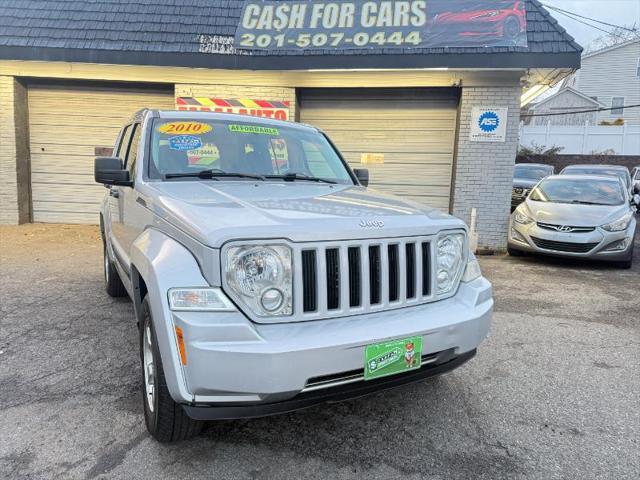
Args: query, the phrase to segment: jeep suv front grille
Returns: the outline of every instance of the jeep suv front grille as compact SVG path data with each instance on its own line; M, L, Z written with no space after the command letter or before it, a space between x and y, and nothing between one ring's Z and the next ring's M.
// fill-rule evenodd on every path
M294 310L303 320L378 311L423 303L431 300L432 264L430 237L408 237L394 239L350 241L322 244L302 244L294 253L298 267L294 275Z

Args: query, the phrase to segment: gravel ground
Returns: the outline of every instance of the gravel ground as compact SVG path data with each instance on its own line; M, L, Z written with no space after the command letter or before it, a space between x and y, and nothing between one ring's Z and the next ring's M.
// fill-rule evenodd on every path
M472 362L446 376L345 403L317 407L297 413L264 419L209 424L199 438L175 445L159 445L148 436L143 424L136 327L130 302L110 299L103 290L99 234L96 227L27 225L0 229L0 478L75 479L109 478L254 479L288 478L451 479L638 479L640 470L640 242L634 271L623 271L600 265L535 258L486 257L481 260L485 275L494 282L497 303L492 335Z

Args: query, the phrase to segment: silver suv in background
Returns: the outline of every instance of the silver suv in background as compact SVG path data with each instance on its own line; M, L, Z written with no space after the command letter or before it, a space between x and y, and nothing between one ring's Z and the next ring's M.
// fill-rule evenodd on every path
M632 268L634 241L636 233L636 220L633 215L640 202L640 196L631 197L623 181L614 176L572 175L558 175L545 178L534 188L524 203L519 206L511 216L508 243L508 250L511 255L516 256L529 252L557 256L614 262L623 268Z
M470 360L489 332L493 305L491 284L482 276L477 261L469 250L467 226L461 221L429 207L367 190L368 174L362 170L352 171L326 135L310 126L228 114L143 111L121 130L113 157L95 159L95 179L108 187L99 217L103 236L105 289L111 296L131 296L139 327L144 411L148 431L161 442L183 439L197 433L203 420L246 418L291 411L326 401L358 396L447 372Z

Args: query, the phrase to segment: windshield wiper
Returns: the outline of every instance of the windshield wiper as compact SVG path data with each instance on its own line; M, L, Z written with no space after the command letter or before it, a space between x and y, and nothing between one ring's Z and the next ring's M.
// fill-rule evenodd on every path
M338 183L335 181L317 177L313 177L302 174L296 173L288 173L281 175L265 175L264 177L267 179L281 179L285 181L297 181L295 180L318 182L323 183L334 184Z
M605 205L600 203L595 202L583 201L578 200L574 200L569 203L573 204L590 205Z
M164 175L165 179L184 178L190 178L211 179L216 180L222 178L247 178L265 181L265 177L260 175L232 172L227 172L217 169L208 169L196 172L176 173L169 173Z

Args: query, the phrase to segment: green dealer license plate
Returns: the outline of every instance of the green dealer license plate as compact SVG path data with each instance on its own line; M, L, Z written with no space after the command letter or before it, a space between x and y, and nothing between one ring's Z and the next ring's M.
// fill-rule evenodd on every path
M365 380L371 380L382 377L396 374L420 368L421 364L422 350L422 337L418 336L405 339L385 342L367 346L365 350L365 372L364 376Z

